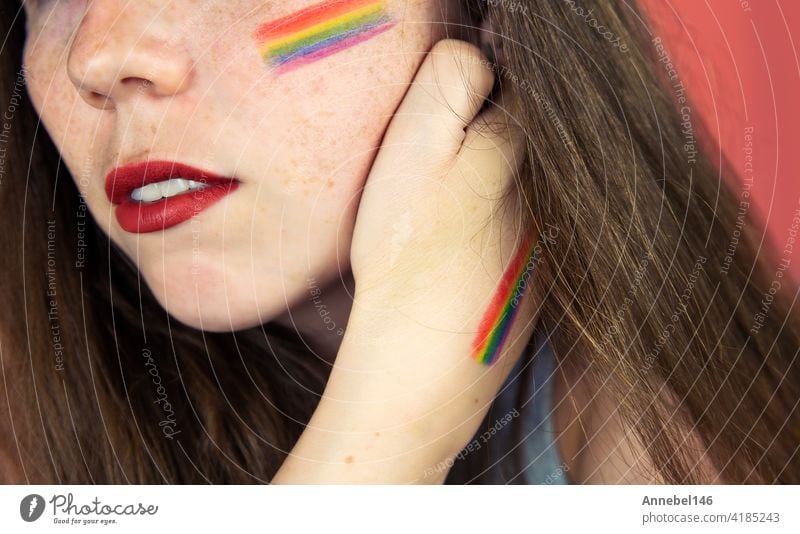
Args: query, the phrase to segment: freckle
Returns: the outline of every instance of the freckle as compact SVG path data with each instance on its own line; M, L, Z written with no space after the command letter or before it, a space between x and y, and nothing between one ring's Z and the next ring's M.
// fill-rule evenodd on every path
M326 184L327 188L333 188L335 184L334 183L332 180L328 180Z
M155 134L156 132L156 128L155 126L151 124L150 127L150 129L151 133Z
M381 436L380 435L380 432L374 432L374 436L377 437Z
M479 400L478 398L475 398L474 401L475 404L478 404Z
M349 464L353 463L354 459L353 456L347 456L345 459L345 463Z

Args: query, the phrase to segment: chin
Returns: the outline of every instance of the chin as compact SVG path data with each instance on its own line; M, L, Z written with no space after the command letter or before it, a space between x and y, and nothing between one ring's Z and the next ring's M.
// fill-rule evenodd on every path
M226 273L214 266L204 265L160 266L151 272L142 271L143 278L162 307L177 321L195 329L216 333L221 333L248 329L270 321L285 311L286 301L283 288L279 282L272 288L263 288L264 280L259 280L260 294L272 296L266 300L257 298L251 272L238 274Z

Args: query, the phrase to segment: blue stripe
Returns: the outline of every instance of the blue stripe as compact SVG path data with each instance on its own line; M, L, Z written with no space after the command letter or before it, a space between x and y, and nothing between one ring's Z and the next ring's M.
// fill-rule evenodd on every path
M287 55L277 57L272 61L277 65L281 65L303 56L313 53L340 42L358 35L383 24L389 21L389 17L383 16L375 21L356 29L351 30L297 50Z

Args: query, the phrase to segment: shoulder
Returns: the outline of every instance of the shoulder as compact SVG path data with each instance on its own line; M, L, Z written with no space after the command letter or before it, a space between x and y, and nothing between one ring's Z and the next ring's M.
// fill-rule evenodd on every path
M607 390L593 386L585 376L561 369L555 396L559 407L556 412L556 420L560 431L559 444L571 481L575 483L618 484L662 484L667 483L652 459L645 444L641 443L633 429L625 423L616 402ZM721 483L720 477L698 435L693 429L688 417L681 417L680 403L668 387L663 387L664 397L658 401L667 403L676 413L672 428L678 432L677 442L683 444L681 452L694 460L693 474L705 483Z

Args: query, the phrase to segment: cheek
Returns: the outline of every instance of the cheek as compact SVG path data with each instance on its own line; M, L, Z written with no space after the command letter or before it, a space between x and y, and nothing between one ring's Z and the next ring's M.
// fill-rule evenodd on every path
M306 103L293 108L285 123L291 125L276 143L286 148L273 168L277 172L272 176L279 177L277 196L289 199L293 209L300 211L308 209L315 213L315 224L332 223L344 232L353 221L358 198L391 117L404 93L403 84L374 83L372 87L346 92L334 79L320 84L320 98L312 98L314 105ZM324 95L336 94L335 99ZM301 218L309 215L300 213Z
M276 80L276 89L287 102L290 115L280 120L278 124L285 124L285 144L295 149L298 162L312 165L319 175L304 173L311 184L326 177L336 176L336 187L348 192L362 185L383 135L403 97L423 57L427 44L417 42L419 52L396 52L394 57L376 54L353 69L337 69L330 75L322 76L311 74L292 80ZM286 82L299 84L299 89L283 86Z
M50 114L50 110L44 108L46 94L49 98L53 91L58 90L58 85L54 84L53 76L56 71L56 60L52 53L51 47L47 47L42 40L37 40L34 45L29 38L25 44L23 55L23 67L25 71L26 87L34 108L43 121L47 122L46 115Z
M267 75L257 78L243 71L228 73L217 78L225 85L216 88L214 100L218 102L236 102L236 106L218 110L218 116L225 118L225 124L239 130L226 137L237 140L239 151L244 150L240 171L262 183L262 199L290 198L294 207L299 210L304 204L295 202L300 198L312 198L321 193L331 206L351 201L354 193L363 183L387 125L403 96L421 58L421 53L419 58L408 57L398 65L388 65L378 60L362 63L357 72L321 75L312 68L280 77ZM242 87L250 88L243 95Z
M62 102L74 89L66 74L66 59L69 49L70 39L73 31L77 26L84 8L85 0L67 2L63 1L54 9L48 10L28 20L22 61L25 68L30 96L37 110L46 114L50 111L42 106L52 101Z
M75 98L77 94L74 87L68 77L65 64L68 51L67 45L69 37L64 28L58 22L67 22L62 14L46 25L30 27L23 51L23 65L25 69L27 91L41 122L57 145L65 141L71 143L75 135L64 135L67 129L67 121L80 120L81 113L77 113Z
M95 134L96 130L85 112L82 101L68 78L63 60L64 49L58 46L58 39L42 36L33 44L26 43L23 55L26 89L40 123L56 147L66 167L75 181L80 193L86 198L90 210L97 220L104 220L98 210L105 200L105 192L95 178L97 158L93 150L92 140L94 134L94 142L99 142L104 138Z
M213 38L207 51L208 66L213 72L215 115L225 118L223 128L230 128L238 146L229 148L242 154L240 172L260 182L260 202L286 201L297 216L308 206L303 200L322 194L331 211L351 202L366 178L382 136L426 52L441 33L441 26L434 24L440 15L433 1L390 3L396 25L376 37L337 53L287 72L279 73L263 58L253 35L255 29L280 14L259 12L242 19L226 37ZM299 2L297 6L309 6L310 2ZM281 9L281 13L289 13L291 9Z
M380 144L381 139L404 92L402 84L392 84L387 76L385 80L370 76L369 83L338 85L342 82L332 81L321 88L317 108L305 110L298 119L300 125L292 136L291 145L303 148L304 159L316 161L317 170L324 176L344 175L349 177L355 170L359 182L366 178L367 168ZM348 168L352 172L343 172ZM360 182L353 185L360 186Z

